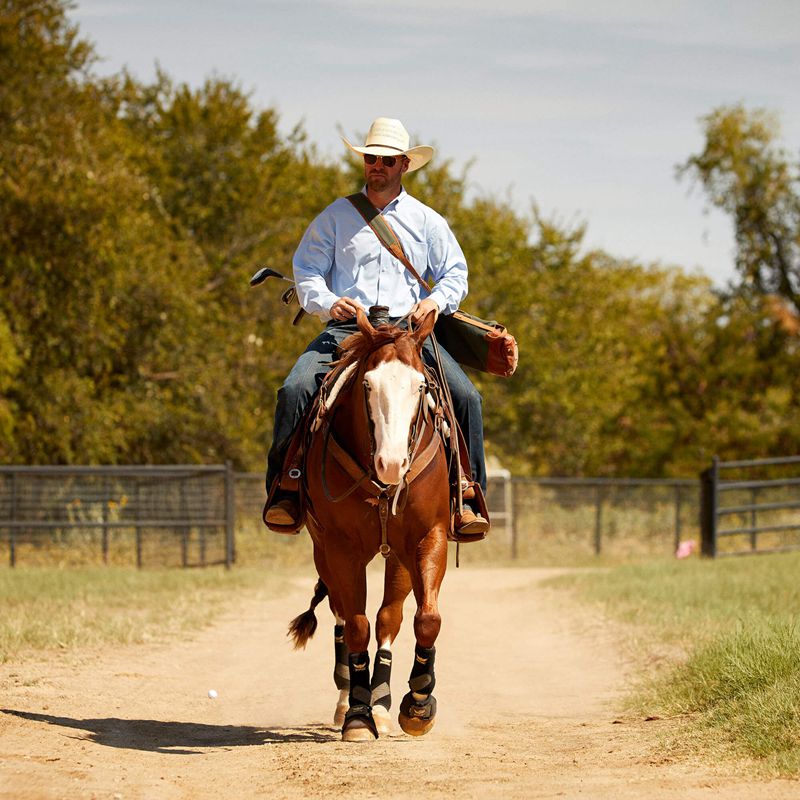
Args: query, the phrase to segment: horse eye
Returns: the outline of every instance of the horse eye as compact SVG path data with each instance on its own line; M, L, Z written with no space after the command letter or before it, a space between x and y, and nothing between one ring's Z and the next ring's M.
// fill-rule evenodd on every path
M367 380L363 380L363 385L365 389L367 392L371 390L371 388L369 383Z

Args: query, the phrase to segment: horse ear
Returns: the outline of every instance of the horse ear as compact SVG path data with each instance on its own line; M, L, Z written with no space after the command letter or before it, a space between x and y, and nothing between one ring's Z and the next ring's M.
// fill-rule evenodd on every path
M432 332L438 315L436 309L431 309L414 331L413 336L417 349L421 350L425 341Z
M376 332L363 309L359 307L356 312L356 319L357 325L362 334L373 342Z

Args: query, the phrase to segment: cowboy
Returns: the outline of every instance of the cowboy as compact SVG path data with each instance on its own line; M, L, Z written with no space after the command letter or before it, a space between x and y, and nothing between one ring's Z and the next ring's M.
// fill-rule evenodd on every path
M336 355L337 346L358 328L355 324L356 309L387 305L392 323L407 316L415 325L432 310L437 314L454 312L467 294L467 267L463 252L443 217L408 194L402 186L402 176L423 167L435 153L431 146L409 146L409 135L399 120L380 117L372 123L362 148L342 139L349 149L363 158L366 184L362 191L395 231L407 256L423 279L435 281L434 290L426 292L399 260L384 247L353 205L344 197L330 204L308 227L294 255L293 268L299 302L304 310L327 322L326 329L311 342L295 364L278 393L272 446L268 455L267 490L281 471L284 457L294 431ZM440 346L441 365L452 396L455 415L466 441L473 479L486 491L481 396L455 360ZM265 515L266 523L288 526L299 522L300 510L297 495L278 491ZM456 523L457 532L467 534L486 533L490 523L466 500L461 517ZM436 364L432 344L427 340L422 355L430 365Z

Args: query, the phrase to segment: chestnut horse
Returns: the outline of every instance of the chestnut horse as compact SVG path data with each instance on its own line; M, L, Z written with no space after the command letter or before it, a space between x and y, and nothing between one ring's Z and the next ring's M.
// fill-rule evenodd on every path
M336 379L323 406L323 421L310 440L306 459L307 527L313 541L315 565L320 577L310 609L291 622L290 633L298 647L304 646L316 627L314 608L327 594L336 620L336 666L334 675L340 694L336 723L341 722L343 741L370 741L389 729L391 648L401 626L404 600L413 589L417 607L414 618L415 658L409 681L410 689L400 704L399 724L410 735L425 735L433 725L437 706L433 694L435 645L441 622L437 600L447 563L447 536L451 519L448 459L442 432L447 430L435 386L427 378L420 353L436 319L432 311L413 332L390 325L373 327L362 310L356 316L359 331L344 341ZM370 625L366 615L366 566L379 551L386 557L383 600L376 619L377 652L372 677L369 668Z

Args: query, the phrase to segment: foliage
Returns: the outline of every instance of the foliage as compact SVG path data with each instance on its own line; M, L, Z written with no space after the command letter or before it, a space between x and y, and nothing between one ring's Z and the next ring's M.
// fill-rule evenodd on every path
M235 81L212 77L197 89L175 83L162 71L147 85L124 73L101 80L92 75L93 51L68 19L64 0L17 0L0 5L0 359L0 460L19 463L232 462L240 469L260 469L270 440L275 391L319 324L312 319L291 327L293 312L279 302L283 284L249 289L248 278L262 264L289 273L292 254L308 222L332 200L355 189L363 180L359 164L347 157L334 164L321 159L300 128L282 136L275 110L257 110ZM755 289L785 291L768 262L764 242L779 239L789 261L797 255L794 174L772 147L767 124L743 114L708 118L708 150L685 168L714 186L714 199L742 217L740 265L759 263L747 291L721 298L704 279L672 268L634 264L583 248L583 228L534 213L520 216L503 200L468 192L467 170L458 172L444 159L408 176L407 189L446 216L471 265L467 310L503 321L520 341L519 372L509 381L474 375L484 395L488 453L521 474L682 476L699 471L713 454L756 456L796 451L800 438L796 329L785 305ZM745 200L759 213L738 213Z
M780 127L773 115L763 110L749 112L740 106L718 108L703 119L706 141L703 152L690 158L679 170L697 180L705 190L711 203L727 212L732 218L736 230L737 267L745 286L762 294L775 293L787 301L795 314L800 313L800 162L790 163L786 154L774 144Z

